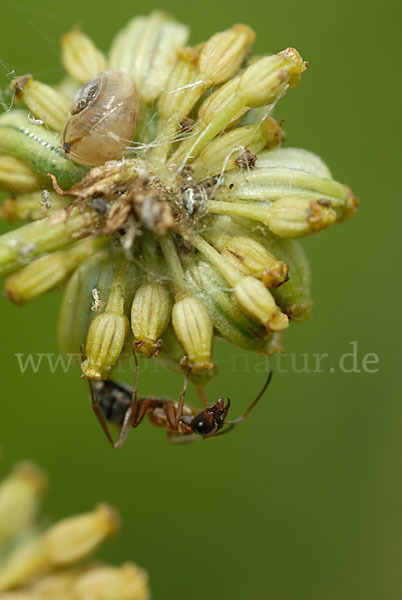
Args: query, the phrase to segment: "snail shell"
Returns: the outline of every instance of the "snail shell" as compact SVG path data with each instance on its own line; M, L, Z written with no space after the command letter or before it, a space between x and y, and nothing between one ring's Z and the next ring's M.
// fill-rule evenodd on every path
M79 89L71 109L71 114L65 126L62 137L63 147L66 153L71 153L71 157L75 162L89 166L98 166L109 160L119 159L123 154L136 130L140 106L138 94L134 83L128 75L119 71L108 70L94 77Z

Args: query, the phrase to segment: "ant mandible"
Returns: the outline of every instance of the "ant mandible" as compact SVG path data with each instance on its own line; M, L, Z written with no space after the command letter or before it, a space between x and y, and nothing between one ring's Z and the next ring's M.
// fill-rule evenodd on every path
M231 431L237 423L244 421L248 415L264 394L271 380L273 373L271 369L266 381L255 399L243 414L233 420L226 420L230 405L230 399L219 398L213 406L208 406L203 394L200 395L206 408L202 411L184 403L189 375L189 371L185 377L183 388L178 403L167 397L137 397L137 386L139 366L136 359L136 370L135 383L133 388L124 383L120 383L109 380L89 381L91 401L92 407L109 441L115 450L120 448L124 442L131 427L137 428L147 414L154 425L166 428L169 443L186 443L194 441L200 437L208 439ZM108 422L112 423L120 427L120 434L118 440L114 441L109 429ZM224 424L229 426L223 430Z

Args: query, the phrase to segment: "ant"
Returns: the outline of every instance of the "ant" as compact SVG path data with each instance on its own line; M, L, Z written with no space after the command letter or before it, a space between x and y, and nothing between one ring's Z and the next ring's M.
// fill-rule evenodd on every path
M258 395L244 413L236 419L230 421L226 419L230 406L230 399L219 398L213 406L208 406L204 394L199 391L205 408L202 412L197 409L185 404L184 400L188 384L189 372L185 376L183 388L178 403L167 397L137 397L138 364L136 360L136 373L134 389L123 383L107 380L93 381L89 380L92 407L109 441L114 449L120 448L124 442L131 427L137 428L147 414L154 425L166 428L169 443L193 442L198 438L208 439L228 432L233 429L236 424L245 420L247 416L264 394L271 380L273 372L269 372L267 379ZM109 430L108 421L120 427L120 434L118 440L114 442Z

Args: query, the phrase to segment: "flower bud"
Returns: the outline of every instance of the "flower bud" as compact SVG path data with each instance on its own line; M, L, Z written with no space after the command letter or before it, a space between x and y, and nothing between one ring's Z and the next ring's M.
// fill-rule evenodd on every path
M236 345L247 350L260 350L265 346L266 332L261 326L257 324L240 310L236 302L233 302L233 297L227 283L218 270L210 262L200 259L192 261L186 271L186 279L193 293L202 301L206 308L215 328L223 338Z
M100 504L91 512L71 517L63 520L51 527L43 536L43 543L49 557L49 561L52 566L65 566L79 561L91 554L104 540L116 533L120 525L119 517L115 509L106 504Z
M245 275L252 275L262 280L266 287L276 287L287 281L288 277L289 267L284 263L278 260L260 244L251 238L242 236L235 236L226 240L222 254L240 271Z
M93 598L97 600L149 600L150 596L150 592L148 586L148 577L145 571L139 567L131 563L127 563L119 567L98 566L91 569L79 577L73 587L74 600L88 600Z
M163 336L163 344L160 352L158 356L158 362L171 371L182 374L183 372L183 349L174 331L172 324L170 323ZM189 378L194 385L198 385L205 387L214 377L216 375L217 369L214 364L212 369L207 369L201 372L190 371Z
M127 336L129 331L129 322L126 315L108 311L95 316L90 326L87 339L85 350L87 358L82 364L82 369L85 377L93 379L107 379L109 371L117 361L123 348Z
M17 98L23 102L36 118L56 131L61 132L70 113L70 101L54 88L33 79L32 75L26 75L13 80L11 85L15 92Z
M215 85L220 84L226 81L234 75L244 61L255 38L255 34L252 29L245 25L234 25L231 29L215 34L204 45L200 53L199 66L200 72L204 75Z
M131 325L133 333L136 339L135 344L135 349L144 357L149 358L158 354L162 342L161 338L170 320L171 308L171 302L169 292L162 284L155 282L146 282L139 287L134 298L131 311Z
M0 245L0 275L22 266L44 252L50 252L62 248L83 237L89 236L91 228L100 220L95 211L82 212L77 208L73 208L67 220L64 210L57 211L48 217L22 226L15 231L11 231L1 236Z
M194 177L198 180L202 180L217 174L238 167L243 164L250 169L255 166L255 155L266 146L269 135L269 129L264 120L262 124L235 128L211 141L204 149L192 164Z
M297 164L291 168L280 165L276 167L274 158L270 166L264 166L264 155L268 158L266 153L262 152L262 162L260 153L252 171L242 172L238 170L233 170L224 177L223 185L218 188L216 198L250 200L264 202L277 200L285 196L294 196L309 197L313 200L330 200L332 207L341 218L344 213L347 200L350 195L350 191L347 187L332 179L315 175L297 168ZM273 151L278 156L277 151Z
M199 121L206 125L214 120L230 103L235 96L238 90L240 82L240 76L236 76L220 87L204 100L198 112ZM248 108L243 106L239 108L238 112L234 115L226 126L228 128L238 121L248 110Z
M233 220L226 217L218 217L215 224L216 228L230 235L241 235L248 230L255 240L266 248L268 252L272 252L279 261L289 266L289 280L276 288L272 288L271 292L282 311L286 313L291 320L298 321L303 321L311 318L311 269L305 251L297 240L280 238L270 232L268 228L261 225L254 225L252 221L241 219Z
M219 133L235 121L251 107L260 107L272 103L279 98L290 85L294 85L302 72L306 67L301 58L295 50L290 49L277 55L265 57L256 60L241 74L229 81L217 91L215 97L204 102L198 113L199 120L193 131L196 140L189 139L176 151L171 160L171 164L178 163L184 164L192 158L197 157L201 150Z
M28 580L45 572L51 568L51 563L42 538L37 538L26 542L16 548L2 563L0 567L0 592L23 584Z
M0 483L0 544L22 531L32 526L39 507L39 502L47 485L47 481L43 472L33 464L20 462L16 465L10 475Z
M18 157L6 155L2 155L0 158L0 186L2 186L17 192L27 192L39 188L41 184L41 178L28 165L25 161Z
M298 237L303 237L329 227L336 221L336 212L331 207L331 201L326 199L316 200L295 196L285 196L272 203L267 204L247 202L206 201L206 208L210 213L243 217L259 221L270 228L272 232L281 237L289 238Z
M297 50L291 47L290 47L280 52L279 51L279 55L284 57L288 64L287 67L289 74L289 85L291 88L296 86L299 81L300 81L301 75L308 67L308 62L302 60L302 58Z
M178 58L178 52L188 39L188 28L176 22L163 12L155 11L147 17L138 17L129 22L125 29L119 33L113 42L110 53L110 68L123 71L132 77L137 87L141 99L150 104L156 100L160 93L165 88L171 72Z
M332 175L326 163L317 155L309 151L299 148L291 148L287 147L267 151L265 150L259 153L257 168L267 168L286 169L293 172L301 172L308 173L318 178L328 179L332 180Z
M62 64L69 75L79 83L84 84L98 74L101 73L107 69L106 59L104 55L94 44L91 39L78 28L75 28L61 37Z
M67 205L72 201L72 197L61 196L53 192L47 192L48 205L46 206L42 192L38 191L19 195L20 196L6 198L0 208L0 217L12 222L19 220L25 220L32 221L44 218Z
M282 129L280 124L273 117L267 116L269 117L264 118L260 125L262 134L265 140L265 149L271 149L279 147L286 138L286 134ZM258 160L261 153L259 152Z
M181 57L168 80L166 88L161 94L158 100L158 112L161 119L165 121L173 117L177 123L187 116L205 89L205 83L201 78L198 70L193 61Z
M211 354L213 331L212 324L207 311L203 303L193 296L185 296L174 304L172 312L172 321L175 332L184 350L186 355L182 361L182 365L190 367L192 372L199 373L207 369L212 369Z
M293 87L300 78L301 72L307 68L297 51L291 48L289 48L283 52L276 55L268 56L259 59L252 63L246 70L241 77L238 93L245 105L252 107L259 107L273 103L285 90L288 86Z
M100 298L98 304L103 309L108 299L112 283L115 266L114 260L108 256L109 247L97 252L82 263L69 279L66 285L59 314L58 329L58 340L63 352L70 354L80 353L80 350L85 344L90 324L94 316L98 311L93 310L94 298L94 289Z
M121 353L130 328L128 319L124 312L128 270L128 262L121 256L115 270L114 278L105 312L95 316L89 328L85 350L88 358L82 362L82 369L85 377L96 379L107 379L109 371L117 361Z
M251 276L246 276L241 278L234 288L234 295L241 310L263 325L269 330L280 331L288 326L288 321L287 316L280 312L273 297L261 281Z
M88 238L79 243L67 250L53 253L40 257L16 273L12 275L6 280L5 289L5 296L16 304L22 304L48 291L61 284L75 268L91 254L95 249L101 245L101 238Z
M355 197L351 189L347 186L345 186L345 191L346 189L347 196L343 212L339 218L338 217L338 222L341 223L347 220L353 216L357 213L359 203L359 199Z
M302 237L326 229L336 221L336 213L331 207L330 201L326 200L322 200L312 201L307 199L295 197L283 197L275 202L270 209L268 220L268 226L276 235L287 238Z
M82 574L83 568L72 568L70 569L60 571L43 576L33 582L31 589L33 595L33 599L38 600L69 600L73 597L75 599L72 592L74 584L79 576Z

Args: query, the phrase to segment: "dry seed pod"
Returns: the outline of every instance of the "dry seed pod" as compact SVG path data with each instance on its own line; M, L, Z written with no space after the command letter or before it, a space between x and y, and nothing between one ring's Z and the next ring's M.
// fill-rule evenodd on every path
M74 161L87 166L98 166L109 160L119 159L135 133L138 119L140 104L136 88L130 77L122 72L109 70L98 75L86 83L78 92L71 110L71 115L65 126L62 140L65 151L70 154Z

